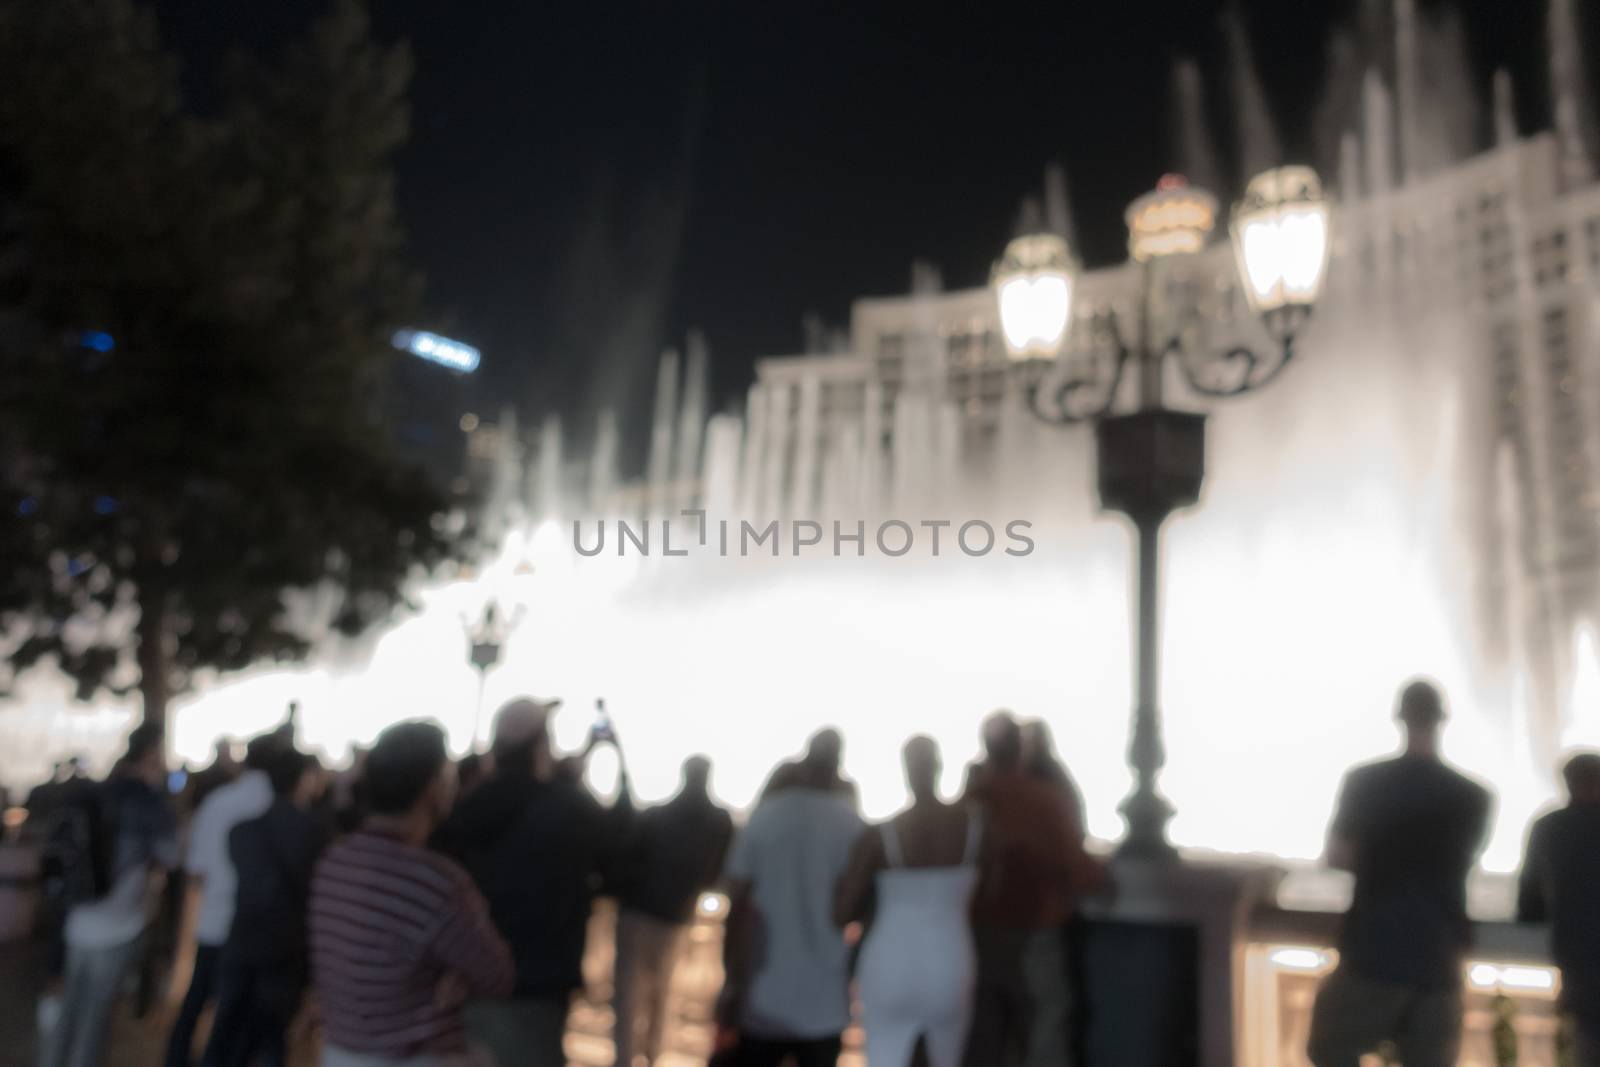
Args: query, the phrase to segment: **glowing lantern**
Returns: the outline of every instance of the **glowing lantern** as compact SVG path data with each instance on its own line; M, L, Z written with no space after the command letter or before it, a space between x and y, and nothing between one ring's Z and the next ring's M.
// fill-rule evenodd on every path
M1012 239L993 269L990 280L998 301L1000 323L1009 355L1019 361L1055 358L1070 322L1076 267L1065 241L1055 234L1037 233Z
M1331 203L1324 197L1316 171L1304 166L1288 166L1266 171L1252 179L1233 212L1232 229L1235 252L1244 289L1252 309L1270 320L1283 314L1308 312L1320 293L1330 252Z
M1162 256L1197 253L1202 250L1215 224L1217 205L1216 198L1206 190L1191 186L1182 175L1171 174L1162 176L1155 190L1136 199L1126 210L1125 219L1129 232L1129 251L1134 260L1143 262Z

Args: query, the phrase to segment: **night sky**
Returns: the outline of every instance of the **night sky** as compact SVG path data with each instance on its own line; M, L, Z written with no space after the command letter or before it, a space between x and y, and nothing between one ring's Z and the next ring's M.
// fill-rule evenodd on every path
M1168 126L1171 62L1182 53L1201 61L1225 165L1233 161L1221 0L1065 1L1032 11L1014 4L956 13L938 5L717 3L497 4L375 0L377 35L410 42L415 58L413 139L399 160L401 206L436 323L485 350L479 389L517 403L525 417L560 409L583 431L595 406L620 402L633 451L648 432L640 421L660 350L697 325L709 336L717 400L738 404L757 356L798 352L807 311L843 326L853 297L905 291L915 256L938 263L950 288L979 284L1010 233L1020 198L1036 191L1048 160L1066 165L1081 253L1091 265L1123 258L1122 208L1175 162ZM1240 4L1287 157L1306 159L1328 42L1334 27L1360 23L1359 0L1263 0ZM241 4L159 2L163 33L184 59L188 87L203 99L228 48L271 49L299 31L322 5L299 0ZM1496 65L1514 70L1524 129L1545 125L1543 0L1467 0L1459 5L1481 96Z

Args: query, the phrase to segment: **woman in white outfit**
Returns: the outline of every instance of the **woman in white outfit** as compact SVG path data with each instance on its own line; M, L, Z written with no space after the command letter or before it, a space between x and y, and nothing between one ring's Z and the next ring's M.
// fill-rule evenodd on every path
M977 970L968 911L979 880L982 825L976 813L938 799L937 786L941 765L936 742L920 735L905 743L904 762L912 803L905 811L859 839L850 864L838 887L834 918L841 926L864 918L868 923L857 974L864 1018L868 1067L908 1067L920 1039L930 1067L960 1067L969 1026Z

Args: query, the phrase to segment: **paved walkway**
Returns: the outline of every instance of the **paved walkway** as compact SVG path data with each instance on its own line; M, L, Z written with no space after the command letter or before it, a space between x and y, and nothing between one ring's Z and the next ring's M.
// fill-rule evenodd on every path
M713 1040L712 1007L722 981L720 924L702 919L691 932L688 947L675 972L665 1039L669 1050L658 1067L701 1067ZM614 911L602 901L592 921L585 967L588 995L573 1007L567 1045L570 1067L609 1067L612 1063L610 982L613 954ZM34 1010L44 971L42 947L29 941L0 944L0 1067L35 1067L37 1056ZM108 1046L107 1067L160 1067L167 1028L175 1008L170 997L161 1001L142 1019L133 1019L130 996L119 1005ZM289 1067L313 1067L317 1063L315 1038L307 1033L295 1046Z

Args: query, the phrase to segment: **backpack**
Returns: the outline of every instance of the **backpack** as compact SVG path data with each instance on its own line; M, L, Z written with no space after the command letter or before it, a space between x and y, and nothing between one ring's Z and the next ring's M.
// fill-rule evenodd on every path
M52 812L48 820L40 851L40 892L42 903L61 910L100 899L111 889L113 878L113 850L116 834L101 788L85 790Z

